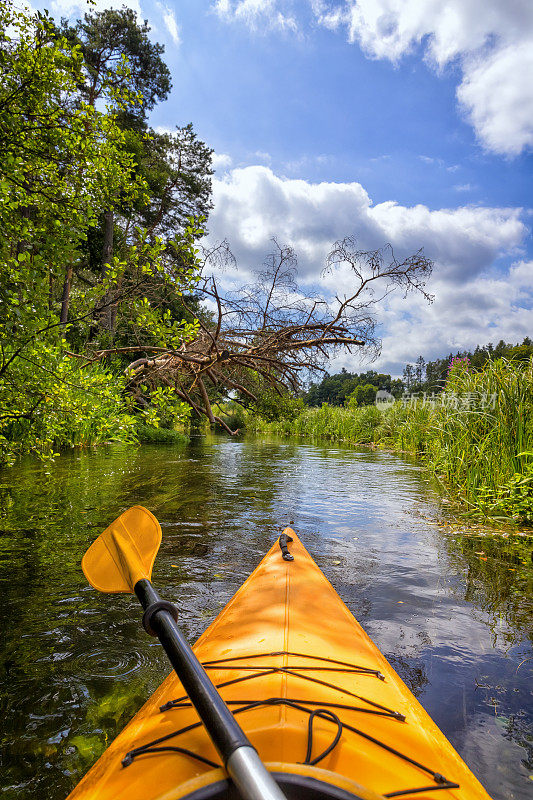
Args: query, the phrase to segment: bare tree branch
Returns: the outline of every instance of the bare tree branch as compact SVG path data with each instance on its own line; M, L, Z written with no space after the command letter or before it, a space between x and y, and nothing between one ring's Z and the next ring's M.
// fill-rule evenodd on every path
M375 314L377 306L394 290L420 292L429 303L433 299L424 288L434 266L421 250L403 260L397 260L390 244L376 251L359 251L352 237L335 243L327 258L324 273L329 274L341 269L345 280L347 266L352 279L347 294L328 299L303 290L296 284L297 260L292 248L280 245L274 238L272 251L265 260L255 282L233 291L221 292L216 276L235 263L226 241L203 253L204 270L195 292L207 309L195 338L175 349L147 346L117 348L97 351L93 357L97 359L116 353L130 352L137 355L124 372L129 377L128 390L139 398L142 384L174 386L177 395L198 414L234 433L212 410L212 404L233 397L245 406L256 403L263 392L272 391L280 395L290 390L298 391L302 375L322 371L328 358L338 350L363 349L371 359L380 352L380 343L375 331ZM204 382L209 377L209 392Z

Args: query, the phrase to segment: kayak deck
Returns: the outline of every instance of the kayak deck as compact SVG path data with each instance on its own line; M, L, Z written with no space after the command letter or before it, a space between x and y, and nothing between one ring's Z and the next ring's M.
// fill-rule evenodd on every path
M445 800L488 799L487 793L348 610L292 530L284 531L294 539L289 548L294 560L285 562L277 542L213 623L192 648L270 771L320 780L343 795L342 790L366 800L380 796ZM172 672L70 795L68 800L174 800L184 797L204 788L226 778L219 757L176 675Z

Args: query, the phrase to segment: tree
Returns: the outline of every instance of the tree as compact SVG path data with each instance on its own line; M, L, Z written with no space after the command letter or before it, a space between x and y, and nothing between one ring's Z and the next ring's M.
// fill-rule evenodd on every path
M120 127L137 127L157 102L166 99L171 88L170 71L161 58L164 47L149 40L150 28L146 20L140 25L133 10L125 7L120 10L108 9L87 14L72 27L65 18L61 22L60 34L66 38L73 47L79 47L83 58L78 87L83 97L89 105L94 106L98 100L107 101L120 95L122 105Z
M366 405L371 405L375 402L377 391L376 387L371 384L359 384L347 399L349 408L360 407Z
M413 384L415 371L411 364L407 364L403 371L403 376L407 392L411 388Z
M174 298L191 289L196 263L193 241L199 229L192 228L172 244L181 266L170 275L164 263L166 244L138 229L122 259L114 257L105 275L70 290L71 273L82 275L83 250L90 230L97 225L103 211L119 201L133 203L146 189L141 179L135 178L133 160L125 145L125 133L116 123L121 100L117 94L115 107L103 111L80 100L79 88L84 70L80 48L62 37L46 14L16 12L4 1L0 2L0 61L2 66L0 132L4 154L0 167L0 220L3 235L0 244L0 298L3 310L0 326L0 460L10 460L14 453L29 449L47 456L58 444L114 437L131 438L135 400L126 392L126 378L113 376L105 362L72 348L65 336L76 335L81 343L86 339L94 306L110 295L123 301L138 331L152 344L169 348L194 335L195 324L174 319L143 294L147 286L164 286ZM160 390L148 405L149 418L156 420L165 399ZM63 314L65 275L68 280L72 315L68 324ZM119 294L117 286L127 273Z
M379 351L379 342L375 335L374 308L381 298L396 288L419 291L429 300L423 284L431 272L432 263L420 252L400 262L396 260L390 248L369 252L359 251L351 238L336 243L326 262L326 270L331 271L344 264L350 265L354 278L353 290L349 295L331 300L304 293L296 283L296 256L293 250L276 242L254 284L231 293L222 294L209 268L232 259L226 247L221 245L204 254L202 276L196 288L197 294L218 309L211 323L200 322L197 336L172 349L161 347L144 347L145 354L131 362L126 371L130 389L141 403L145 387L161 385L171 389L199 415L225 425L212 411L212 401L231 395L245 406L255 404L266 390L280 394L299 389L301 374L324 369L323 364L333 351L365 347L371 354ZM101 352L101 356L109 356L110 350Z
M424 380L426 367L426 363L424 358L420 355L416 361L414 375L416 384L419 391L421 391Z
M122 129L129 131L129 137L124 140L124 147L132 156L132 140L144 137L146 126L145 120L147 112L153 108L157 100L165 100L171 88L169 69L161 58L164 46L150 42L148 23L139 24L133 10L124 7L120 10L110 9L86 15L72 27L63 18L60 32L81 54L78 88L82 99L93 108L99 102L111 103L120 97L120 111L115 118ZM114 252L115 224L115 214L117 206L128 207L128 198L117 196L116 201L103 210L101 217L102 225L100 267L103 278L109 272ZM97 306L96 315L104 329L112 330L116 316L114 303L109 302L112 298L106 293ZM70 284L68 273L63 289L62 320L67 321Z
M145 226L152 236L157 235L172 239L176 232L184 229L190 218L206 220L212 207L211 198L212 155L213 150L198 138L191 123L182 127L177 126L173 133L158 133L148 128L142 137L135 131L127 131L128 146L135 159L137 174L141 175L148 188L148 197L144 197L134 206L122 207L119 212L124 238L135 224ZM170 248L169 257L173 254Z

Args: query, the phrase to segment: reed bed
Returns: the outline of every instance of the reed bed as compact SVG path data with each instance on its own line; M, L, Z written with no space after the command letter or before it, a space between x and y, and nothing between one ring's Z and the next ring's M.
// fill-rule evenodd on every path
M482 371L473 372L466 363L458 363L451 369L444 392L434 398L422 397L384 407L370 406L355 408L324 405L320 408L307 408L295 419L267 423L254 416L247 419L247 429L278 434L320 438L364 445L373 445L417 454L435 475L472 510L498 517L511 518L526 524L533 524L533 362L515 362L503 359L487 362Z

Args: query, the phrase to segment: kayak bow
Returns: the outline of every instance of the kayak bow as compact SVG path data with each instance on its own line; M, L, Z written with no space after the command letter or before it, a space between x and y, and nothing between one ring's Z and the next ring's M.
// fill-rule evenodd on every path
M397 797L436 800L489 800L488 794L348 610L293 531L289 527L192 649L262 760L288 798L374 800ZM71 793L68 800L196 800L238 797L215 747L176 674L169 676Z

